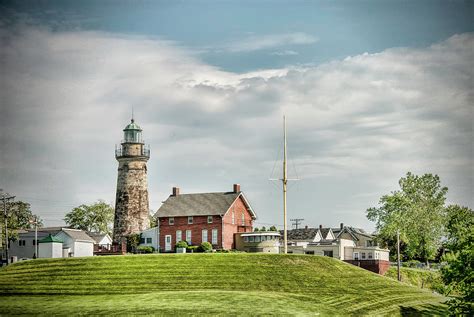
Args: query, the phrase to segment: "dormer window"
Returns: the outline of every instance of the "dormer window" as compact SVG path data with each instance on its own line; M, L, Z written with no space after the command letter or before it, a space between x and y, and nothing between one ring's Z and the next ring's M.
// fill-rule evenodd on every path
M168 220L169 221L169 225L174 225L174 217L170 217Z
M188 216L188 224L193 224L193 216Z
M209 224L213 222L213 216L208 216L207 220L207 224L208 222Z

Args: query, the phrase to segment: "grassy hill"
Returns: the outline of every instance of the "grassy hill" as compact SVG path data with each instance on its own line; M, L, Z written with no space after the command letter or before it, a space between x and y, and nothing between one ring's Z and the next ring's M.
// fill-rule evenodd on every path
M217 314L332 315L403 315L418 312L433 314L444 314L446 307L440 303L444 298L425 291L372 273L331 258L315 256L248 254L200 254L148 255L55 259L40 259L18 263L0 270L0 315L19 314L69 315L74 314L163 314L184 315Z

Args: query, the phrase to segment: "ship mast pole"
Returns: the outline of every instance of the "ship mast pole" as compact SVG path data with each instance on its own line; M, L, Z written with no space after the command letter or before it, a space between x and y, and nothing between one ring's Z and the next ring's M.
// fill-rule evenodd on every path
M284 150L283 171L283 180L282 178L283 186L283 205L284 227L284 253L287 254L287 248L288 250L287 243L287 204L286 200L287 190L287 180L288 182L287 175L287 150L286 129L286 119L284 115L283 119L284 129Z

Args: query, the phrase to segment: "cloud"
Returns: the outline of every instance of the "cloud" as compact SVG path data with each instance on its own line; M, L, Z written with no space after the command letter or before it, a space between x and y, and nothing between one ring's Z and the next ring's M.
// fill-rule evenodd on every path
M300 32L293 33L276 34L262 35L252 35L246 38L234 41L223 46L222 50L234 53L241 52L248 52L269 49L287 46L312 44L317 42L318 38L308 34ZM296 52L290 50L286 50L287 55L295 55Z
M280 51L272 52L271 55L282 56L290 56L299 55L299 53L295 51L291 50L283 50L285 51Z
M363 210L375 204L380 196L396 188L398 179L408 171L437 173L450 189L448 200L472 206L473 167L472 146L472 119L473 34L460 34L426 48L396 48L373 54L364 54L311 67L262 70L241 74L227 72L199 60L191 53L169 42L154 39L97 32L52 32L46 29L22 28L1 30L4 43L1 58L2 125L0 164L1 187L32 203L33 210L43 216L48 224L56 224L72 206L102 198L113 203L115 194L116 166L113 154L134 105L136 121L143 127L145 139L152 149L149 167L150 205L155 211L174 185L181 186L184 192L227 191L234 182L241 183L262 223L279 223L280 193L267 181L273 168L278 172L281 168L274 160L281 158L281 117L287 114L290 169L292 176L296 171L303 180L290 187L289 206L290 216L302 216L309 225L345 223L368 227Z

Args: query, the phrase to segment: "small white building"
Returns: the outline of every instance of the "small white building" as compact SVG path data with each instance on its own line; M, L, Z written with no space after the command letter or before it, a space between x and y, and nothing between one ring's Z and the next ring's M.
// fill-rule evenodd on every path
M63 246L63 241L58 238L50 234L50 235L38 241L38 250L39 258L60 258L64 255L62 254Z
M92 238L95 242L95 244L99 246L100 247L109 247L111 244L112 246L112 240L109 234L105 233L91 232L87 232L87 235Z
M140 233L140 241L139 246L149 246L153 247L155 251L159 251L159 229L158 227L154 227L149 229L145 230Z
M63 241L63 254L65 257L66 253L69 257L74 257L93 256L94 246L95 240L88 236L84 231L76 229L63 229L54 236Z

